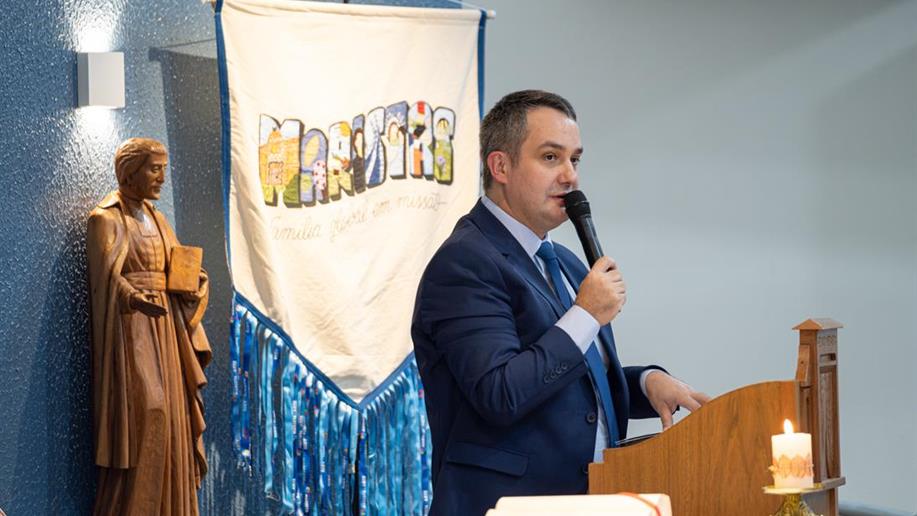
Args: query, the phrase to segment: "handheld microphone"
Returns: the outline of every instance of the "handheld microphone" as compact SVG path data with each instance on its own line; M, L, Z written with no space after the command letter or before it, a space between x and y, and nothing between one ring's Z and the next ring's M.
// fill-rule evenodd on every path
M573 224L583 247L590 269L598 259L604 255L598 240L592 220L590 206L583 192L578 190L573 190L564 196L565 208L567 215Z

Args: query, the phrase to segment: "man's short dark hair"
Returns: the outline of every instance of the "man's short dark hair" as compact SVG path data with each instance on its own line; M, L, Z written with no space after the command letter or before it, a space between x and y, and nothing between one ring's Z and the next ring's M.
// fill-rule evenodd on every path
M518 159L521 146L527 134L527 115L529 111L542 107L554 108L576 122L576 113L569 101L556 94L540 90L523 90L508 94L496 103L483 119L480 130L480 153L481 157L484 189L488 189L492 182L492 175L487 163L487 156L494 151L502 151L508 154L512 163Z

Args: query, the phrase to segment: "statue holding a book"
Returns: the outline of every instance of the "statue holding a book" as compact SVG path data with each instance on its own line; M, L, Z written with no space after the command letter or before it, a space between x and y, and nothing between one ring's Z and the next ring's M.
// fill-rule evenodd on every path
M117 148L114 163L119 186L97 205L89 215L87 245L90 281L92 332L92 379L95 461L100 468L94 514L198 514L197 491L207 468L202 436L205 425L201 390L207 382L203 371L212 355L201 321L208 299L208 279L201 266L201 249L181 246L168 221L150 202L159 198L169 157L164 146L156 140L132 137Z

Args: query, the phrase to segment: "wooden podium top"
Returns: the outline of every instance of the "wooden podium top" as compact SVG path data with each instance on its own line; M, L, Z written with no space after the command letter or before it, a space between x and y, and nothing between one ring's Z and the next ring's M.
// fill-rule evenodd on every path
M675 515L722 514L726 515L751 514L759 515L774 514L781 502L781 498L763 493L763 487L774 484L769 468L771 464L771 435L782 433L783 419L790 419L796 428L812 434L815 481L823 485L823 490L803 496L816 513L837 516L837 487L845 483L840 471L837 386L837 329L844 326L831 319L808 319L795 327L800 333L796 378L748 385L717 397L663 433L634 445L604 450L604 462L589 465L589 494L600 494L622 492L656 492L669 494Z

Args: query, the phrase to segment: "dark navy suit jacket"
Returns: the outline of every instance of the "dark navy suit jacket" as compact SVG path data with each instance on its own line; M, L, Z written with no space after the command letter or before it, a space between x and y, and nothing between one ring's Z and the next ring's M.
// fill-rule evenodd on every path
M419 285L412 325L412 338L425 392L425 399L433 441L432 471L434 491L430 515L482 516L501 496L516 495L586 493L587 487L586 465L592 462L596 435L597 402L581 350L564 331L554 326L564 311L540 271L511 234L479 201L469 214L460 219L453 232L430 261ZM657 416L638 385L644 367L622 367L616 353L611 327L606 324L598 335L611 361L608 373L621 438L626 435L627 419ZM577 287L589 271L569 249L555 244L562 268Z

